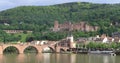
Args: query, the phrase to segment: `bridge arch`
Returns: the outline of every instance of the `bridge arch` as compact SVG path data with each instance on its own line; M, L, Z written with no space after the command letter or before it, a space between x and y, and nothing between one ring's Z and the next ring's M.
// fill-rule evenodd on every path
M53 47L47 46L46 48L45 46L42 50L42 52L55 52L55 49Z
M65 52L66 50L62 48L60 48L60 52Z
M20 51L18 47L14 46L6 46L2 51L2 53L9 52L10 53L14 51L18 53L20 53Z
M47 46L54 52L55 52L55 48Z
M31 53L34 52L39 53L39 49L35 46L28 46L23 49L23 53L27 52ZM27 50L27 51L26 52L26 50ZM30 51L31 50L33 51Z

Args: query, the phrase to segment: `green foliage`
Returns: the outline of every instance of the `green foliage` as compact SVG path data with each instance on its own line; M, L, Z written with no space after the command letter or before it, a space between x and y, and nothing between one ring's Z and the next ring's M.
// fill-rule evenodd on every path
M2 52L6 54L7 52L7 54L10 53L8 54L12 53L10 54L15 53L19 53L19 51L17 50L18 49L12 46L8 47Z
M24 51L24 53L38 53L37 49L31 46L27 47Z
M97 25L104 28L109 26L111 24L109 23L115 22L119 22L120 20L120 14L119 16L120 12L119 10L120 10L119 4L96 4L88 3L82 2L84 3L79 2L75 3L68 3L56 5L50 6L24 6L18 7L11 9L10 9L3 11L0 12L0 22L1 24L5 23L9 23L11 25L9 26L0 25L0 28L3 29L17 29L30 30L39 31L47 29L52 26L54 21L57 20L61 23L67 20L68 21L76 22L81 21L87 21L92 25Z
M13 35L15 35L15 36L20 37L22 38L16 41L26 42L27 37L32 35L30 34L32 33L18 33Z
M36 37L34 37L36 41L37 40L41 40L39 39L44 40L56 40L54 41L59 40L64 38L68 35L64 32L60 33L62 32L54 32L42 33L42 34L38 32L32 34Z
M109 48L114 49L119 49L120 47L120 43L113 42L111 43L101 43L91 42L85 46L88 48L94 49L98 48L105 49Z
M97 35L97 32L96 31L92 32L88 32L78 31L73 31L72 33L74 36L75 40L78 38L83 37L87 38L92 36L92 37Z
M87 44L87 48L101 48L106 49L104 48L109 48L109 44L105 43L101 43L89 42L91 43Z
M22 38L20 36L16 36L12 34L10 35L9 33L8 36L5 37L5 41L7 42L18 41Z
M74 3L68 3L55 5L49 6L22 6L11 9L10 9L3 11L0 12L0 29L3 30L7 29L12 30L32 30L33 32L32 36L35 41L36 40L42 40L40 39L49 40L58 40L63 38L67 36L67 32L51 32L49 31L53 25L54 21L57 20L61 23L63 23L65 21L71 21L73 23L77 23L81 21L85 21L91 25L94 26L98 26L100 27L98 31L96 32L88 32L74 31L72 32L75 37L75 38L82 37L86 37L95 36L97 34L108 34L106 35L111 36L112 33L118 31L118 32L120 31L119 27L120 27L119 23L120 19L120 4L95 4L83 2L76 2L78 3L72 2ZM2 37L0 40L0 41L4 41L3 38L5 37L6 41L19 41L19 40L24 42L24 41L28 40L31 36L27 35L25 31L24 33L26 34L21 34L21 38L20 36L11 35L4 33L3 33L0 31L3 34L0 34ZM8 23L10 25L4 25L4 23ZM110 24L112 23L113 25ZM3 35L4 34L6 35ZM14 39L16 40L13 40Z

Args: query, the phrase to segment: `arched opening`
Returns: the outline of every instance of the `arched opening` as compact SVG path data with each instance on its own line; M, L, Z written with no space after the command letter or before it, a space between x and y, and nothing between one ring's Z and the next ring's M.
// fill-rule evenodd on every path
M41 43L39 44L43 45L47 44L47 41L41 41Z
M43 49L42 52L45 53L52 53L56 51L51 47L47 47Z
M32 46L30 46L24 49L24 53L38 53L38 49L37 51L36 47Z
M67 52L70 52L72 50L68 49L67 48Z
M60 49L61 54L63 52L65 52L65 50L61 48Z
M3 50L4 55L5 54L14 54L12 53L16 54L19 54L19 50L15 47L14 46L10 46L6 48Z

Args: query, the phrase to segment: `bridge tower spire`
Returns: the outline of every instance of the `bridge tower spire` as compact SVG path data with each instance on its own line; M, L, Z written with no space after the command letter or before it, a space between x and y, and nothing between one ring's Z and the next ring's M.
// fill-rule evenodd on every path
M69 43L69 48L76 48L76 44L75 44L73 35L72 34L72 29L73 31L72 26L73 26L70 22L69 27L70 27L68 31L68 34L67 39Z

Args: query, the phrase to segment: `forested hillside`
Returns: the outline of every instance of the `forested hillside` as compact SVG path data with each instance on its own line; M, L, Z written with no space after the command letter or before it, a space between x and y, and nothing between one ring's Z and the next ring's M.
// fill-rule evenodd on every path
M81 2L73 2L75 3L70 3L60 4L49 6L22 6L10 9L3 11L0 12L0 28L1 30L10 29L30 30L34 31L34 35L33 36L38 38L36 39L40 39L44 38L49 39L47 38L51 36L47 36L51 34L56 34L58 33L50 32L49 31L52 26L53 28L53 24L55 20L60 21L58 22L62 23L66 21L71 21L72 23L76 23L80 21L85 21L89 23L91 25L96 26L96 25L100 27L100 29L96 32L91 32L86 35L86 33L84 32L73 31L73 33L75 36L76 37L85 36L83 37L89 36L93 36L97 34L101 34L106 33L109 35L111 35L113 32L120 31L119 27L120 17L120 4L97 4ZM42 36L34 36L37 35L36 33L42 34L40 35ZM5 25L5 23L9 24L10 25ZM60 34L60 36L62 36L64 35ZM53 40L57 38L52 37L53 38L54 38ZM42 35L43 33L45 35ZM58 37L60 39L62 38L60 37L60 38ZM43 38L40 38L41 37Z

